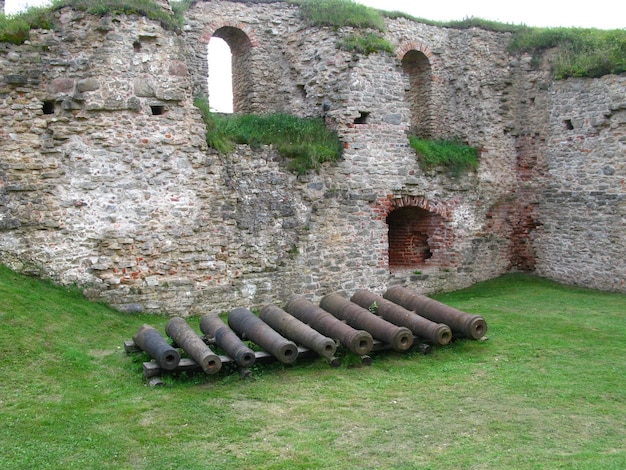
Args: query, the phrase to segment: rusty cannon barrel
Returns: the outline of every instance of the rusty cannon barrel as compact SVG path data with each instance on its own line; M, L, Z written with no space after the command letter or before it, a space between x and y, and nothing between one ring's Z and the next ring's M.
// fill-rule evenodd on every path
M166 334L173 339L175 343L191 356L201 367L206 374L215 374L221 369L222 365L220 358L210 349L194 331L183 318L175 317L168 321L165 327Z
M178 351L169 344L163 336L152 326L144 324L132 338L134 343L142 350L148 353L152 358L156 360L160 367L165 370L174 370L179 365L180 359L180 355Z
M417 315L416 313L364 289L360 289L355 292L350 300L364 308L378 315L384 319L396 325L405 327L412 331L414 335L438 345L446 345L452 340L452 333L448 325L441 323L437 323Z
M333 339L325 336L300 320L276 306L269 305L262 308L259 313L259 317L271 327L282 335L305 347L314 351L322 357L332 357L336 351L336 345Z
M250 367L255 363L256 357L254 352L242 342L240 338L223 322L219 316L206 314L200 320L200 329L207 337L212 338L217 346L221 348L241 367L246 368Z
M305 298L295 297L290 300L286 306L286 311L298 319L324 335L337 340L348 349L355 354L363 356L369 353L373 347L373 339L371 334L366 331L361 330L357 330L341 321L329 313Z
M266 351L278 359L281 363L292 363L297 359L298 353L298 349L295 343L286 339L255 315L249 310L244 308L236 308L231 310L228 316L228 324L233 330L262 347Z
M487 330L487 325L483 317L466 313L417 293L410 289L400 286L393 286L384 293L383 297L414 312L419 315L432 321L448 325L454 334L472 339L477 340L483 337Z
M408 328L395 325L375 315L366 309L350 301L337 293L332 293L323 297L320 302L320 307L325 310L331 313L338 318L345 321L350 325L356 328L361 328L367 331L374 337L390 345L393 350L400 351L404 351L408 349L412 346L414 339L412 332Z

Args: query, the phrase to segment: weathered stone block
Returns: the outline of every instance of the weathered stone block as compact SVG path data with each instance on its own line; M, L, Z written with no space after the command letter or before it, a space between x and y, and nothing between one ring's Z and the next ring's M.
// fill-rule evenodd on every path
M19 74L11 74L7 75L4 75L3 79L5 83L9 84L10 85L23 85L27 84L28 80L28 76L27 75Z
M46 88L47 92L52 95L61 94L71 94L74 90L74 80L70 78L56 78L49 82Z
M174 89L168 88L161 88L156 90L155 95L156 98L165 101L181 101L185 99L185 92L181 90Z
M134 90L134 94L139 97L155 97L155 92L153 86L148 79L138 78L133 83Z
M86 92L98 90L101 86L99 80L92 78L87 78L78 81L76 85L77 92Z
M183 77L188 75L188 69L187 65L183 62L177 61L171 62L168 68L169 75Z

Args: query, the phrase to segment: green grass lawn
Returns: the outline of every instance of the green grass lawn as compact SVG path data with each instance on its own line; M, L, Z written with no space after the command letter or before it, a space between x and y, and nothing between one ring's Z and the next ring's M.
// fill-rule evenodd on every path
M82 299L79 294L0 269L0 469L134 469L276 469L309 468L556 469L626 469L626 296L571 288L524 275L510 275L436 298L465 311L484 315L489 327L487 342L459 340L426 356L417 353L377 352L370 367L344 366L332 369L322 359L299 361L289 366L255 366L254 378L242 381L235 372L167 379L165 387L152 388L144 385L141 364L146 355L125 355L123 345L145 321L164 332L166 317L123 314ZM198 331L197 317L188 322Z

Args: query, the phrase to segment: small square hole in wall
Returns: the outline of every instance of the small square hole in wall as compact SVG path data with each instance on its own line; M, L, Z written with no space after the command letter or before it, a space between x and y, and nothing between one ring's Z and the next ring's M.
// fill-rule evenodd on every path
M370 114L369 112L365 112L361 111L360 114L360 116L354 119L354 124L366 124L369 116Z
M152 115L160 115L164 114L166 110L164 106L160 105L152 105L150 106L152 113Z
M135 41L134 40L133 45L134 52L139 53L141 50L142 46L140 42L139 41Z
M307 94L306 92L305 85L300 84L296 86L302 98L305 99L307 98Z
M47 100L45 101L44 101L42 106L42 110L44 114L54 114L55 110L55 101L53 100Z
M563 121L565 126L567 130L573 130L574 128L573 124L571 120L572 119L567 119Z

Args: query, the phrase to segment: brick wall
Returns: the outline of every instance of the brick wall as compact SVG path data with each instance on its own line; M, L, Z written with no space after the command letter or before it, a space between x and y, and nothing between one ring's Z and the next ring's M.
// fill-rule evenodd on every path
M418 208L403 208L392 212L387 218L387 223L389 227L389 265L390 269L415 268L424 267L427 260L433 256L433 250L437 249L440 242L435 239L436 233L442 224L441 217Z

